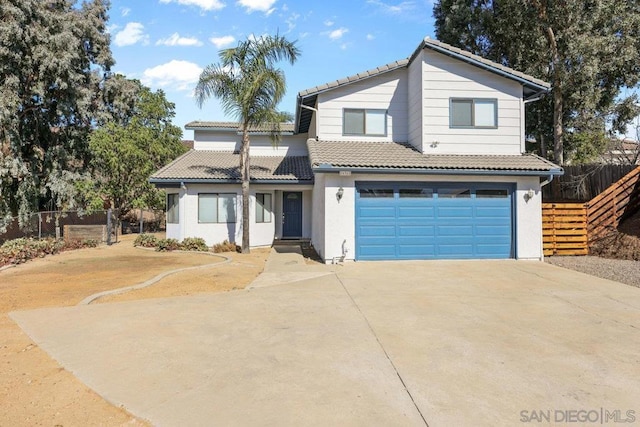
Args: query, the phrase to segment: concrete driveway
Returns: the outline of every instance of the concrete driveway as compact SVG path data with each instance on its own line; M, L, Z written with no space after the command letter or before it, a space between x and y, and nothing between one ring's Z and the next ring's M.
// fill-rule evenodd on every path
M354 263L336 267L316 266L307 277L310 267L286 261L271 263L261 286L238 292L11 313L12 318L48 353L104 398L157 425L218 425L463 426L601 424L640 420L640 289L536 262L499 261L467 262L454 261Z

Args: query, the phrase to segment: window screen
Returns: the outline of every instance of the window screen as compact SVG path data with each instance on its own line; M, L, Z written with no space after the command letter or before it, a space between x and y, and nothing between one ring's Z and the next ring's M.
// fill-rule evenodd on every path
M198 221L201 223L232 223L236 222L235 203L236 205L236 194L200 193L202 194L198 194Z
M366 109L345 109L343 113L343 135L384 136L386 135L386 118L387 114L386 110Z
M497 99L451 99L450 106L450 127L463 127L490 128L497 127Z

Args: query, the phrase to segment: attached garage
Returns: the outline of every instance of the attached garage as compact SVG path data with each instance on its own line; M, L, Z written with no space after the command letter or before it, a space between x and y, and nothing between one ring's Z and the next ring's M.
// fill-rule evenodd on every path
M428 259L501 259L514 257L514 198L515 184L502 183L364 182L356 182L356 213L355 220L356 260Z

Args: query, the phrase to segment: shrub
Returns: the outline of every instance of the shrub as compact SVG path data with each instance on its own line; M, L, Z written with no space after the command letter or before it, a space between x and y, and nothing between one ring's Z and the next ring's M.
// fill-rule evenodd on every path
M5 242L0 248L0 266L10 264L20 264L32 259L58 253L67 250L71 250L97 246L99 242L92 240L73 240L67 242L50 238L39 240L31 238L20 238Z
M151 234L141 234L136 237L136 238L134 242L134 246L149 247L157 247L158 243L158 240L156 236Z
M181 249L187 251L209 251L209 247L207 246L205 241L203 238L195 237L188 237L182 240Z
M227 240L225 240L221 243L215 244L213 248L214 253L227 252L234 252L238 250L238 248L236 244Z
M172 238L167 238L169 239L161 239L157 241L156 251L162 251L160 252L168 251L172 251L181 249L181 245L180 244L177 240Z

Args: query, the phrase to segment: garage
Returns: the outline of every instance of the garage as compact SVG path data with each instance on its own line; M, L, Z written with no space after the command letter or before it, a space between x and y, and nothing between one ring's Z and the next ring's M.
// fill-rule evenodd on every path
M356 260L443 259L502 259L514 257L513 219L514 215L513 200L515 185L506 183L451 183L381 182L356 182Z

